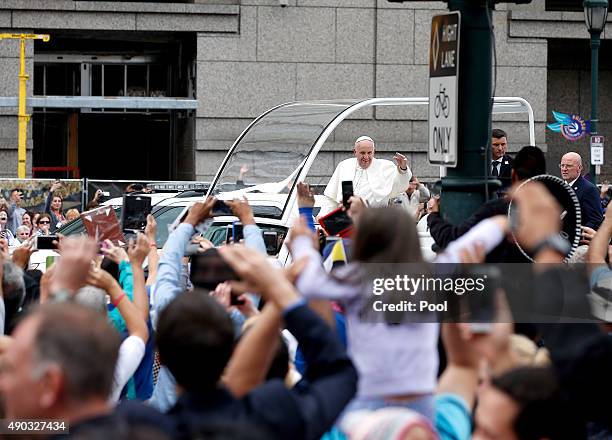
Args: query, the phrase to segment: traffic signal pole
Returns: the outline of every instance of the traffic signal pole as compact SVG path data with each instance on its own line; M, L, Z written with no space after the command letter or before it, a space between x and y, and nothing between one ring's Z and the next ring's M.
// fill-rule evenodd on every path
M447 176L442 179L441 208L441 216L451 223L458 224L469 217L486 201L487 197L501 187L501 181L488 177L491 160L491 152L488 146L491 141L492 84L492 12L486 1L472 0L448 0L449 11L459 11L461 15L461 41L459 51L459 66L458 155L457 168L447 168Z

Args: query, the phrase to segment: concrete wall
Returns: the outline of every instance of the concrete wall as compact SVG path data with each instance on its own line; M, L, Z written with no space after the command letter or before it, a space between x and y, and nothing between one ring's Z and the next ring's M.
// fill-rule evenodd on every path
M0 5L0 32L42 32L49 33L53 39L54 30L68 30L100 32L114 31L133 32L165 31L172 32L206 32L239 34L239 7L235 1L223 0L215 3L199 4L171 3L83 1L65 0L1 0ZM0 108L0 177L15 177L17 172L17 109L9 108ZM18 96L19 44L13 40L0 40L0 96ZM27 45L27 73L31 76L28 85L28 95L32 95L33 85L33 42L29 41ZM28 170L31 170L32 154L31 123L28 129ZM30 115L33 109L28 109Z
M196 177L206 181L213 176L228 147L253 118L274 105L293 100L359 98L427 95L428 57L431 17L446 10L445 2L412 2L393 4L383 0L292 0L286 8L279 7L276 0L243 0L240 10L240 33L236 35L198 35L197 65L198 91ZM333 169L336 163L349 155L354 139L362 133L374 137L381 157L389 157L396 151L406 152L414 172L425 179L435 179L440 170L427 163L427 116L425 108L398 109L386 107L364 114L341 125L335 134L332 146L319 156L326 166L317 167L321 174ZM504 9L494 13L497 54L497 96L523 96L533 105L537 123L535 140L542 145L545 141L547 62L546 40L508 37L509 11ZM528 143L528 127L514 116L496 119L494 125L506 129L510 134L511 151Z
M427 92L427 63L431 16L447 9L443 1L390 3L386 0L288 0L288 7L280 7L277 0L198 0L193 3L147 3L57 0L4 0L0 5L0 28L11 31L28 29L53 33L54 29L186 32L197 34L197 97L200 103L196 113L195 142L196 156L195 177L204 180L211 178L231 143L253 118L274 105L292 100L402 96L425 96ZM539 0L527 5L500 4L494 15L497 55L496 96L523 96L533 105L536 121L536 143L546 149L545 121L550 120L547 38L588 38L581 13L544 12L544 2ZM412 168L419 177L433 180L438 174L438 168L427 165L426 154L427 123L425 109L380 108L353 118L340 126L320 160L319 173L326 174L340 160L348 155L355 137L364 133L374 137L383 158L398 150L407 153ZM0 175L13 175L16 140L16 120L3 117L0 121ZM16 94L17 51L6 42L0 42L0 96ZM527 126L515 117L496 118L493 125L509 132L511 152L528 143ZM612 38L612 29L609 25L605 38ZM32 71L30 42L28 71ZM4 109L0 115L17 113Z
M563 40L551 40L549 44L549 52L550 64L549 68L548 95L549 112L556 111L568 114L578 114L585 119L591 119L591 73L589 68L590 52L587 41L568 44ZM612 42L604 41L600 49L599 82L599 114L598 133L606 136L608 145L612 131L612 60ZM589 140L588 136L578 141L572 142L565 139L560 134L547 130L546 137L549 146L548 163L549 172L558 175L559 171L558 166L562 155L570 151L575 151L582 155L585 167L588 168L589 158ZM612 162L610 158L609 147L604 157L605 163L601 170L602 172L598 179L599 183L612 180Z

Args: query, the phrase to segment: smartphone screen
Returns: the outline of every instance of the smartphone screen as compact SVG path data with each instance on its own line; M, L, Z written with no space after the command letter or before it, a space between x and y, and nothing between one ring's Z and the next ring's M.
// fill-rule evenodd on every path
M500 284L501 274L498 268L494 267L480 266L476 266L473 274L486 280L484 291L476 295L467 295L467 303L469 308L470 320L470 327L473 333L489 333L492 329L492 325L495 321L496 315L496 297Z
M230 305L242 305L246 302L245 301L241 299L237 299L240 297L232 294L230 296Z
M350 206L349 200L353 195L353 182L351 181L343 181L341 182L342 188L342 203L343 205L347 210Z
M151 198L147 196L139 196L123 195L123 206L121 218L122 218L122 230L126 231L137 231L144 230L146 226L146 221L147 215L151 213Z
M339 209L318 220L320 224L328 235L336 235L345 230L351 227L353 223L351 219L345 211Z
M34 249L39 250L52 250L57 249L57 239L58 241L57 235L50 235L44 236L40 235L35 237L34 245Z
M244 239L243 228L243 227L242 223L238 222L234 222L232 225L232 240L234 243L238 243L242 240Z
M211 248L200 254L194 256L191 260L190 279L194 286L210 290L213 290L222 282L233 280L239 280L238 276L230 266L224 261L216 248Z
M230 244L232 243L233 233L232 235L233 226L234 225L230 224L226 226L226 235L225 242L226 244Z
M217 200L214 205L212 209L212 215L214 216L218 216L233 215L233 214L230 208L225 202L221 200Z

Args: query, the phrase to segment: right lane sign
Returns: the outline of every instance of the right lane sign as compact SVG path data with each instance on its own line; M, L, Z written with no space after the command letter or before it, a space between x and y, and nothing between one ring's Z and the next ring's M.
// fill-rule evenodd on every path
M447 14L437 15L432 18L431 39L429 58L429 105L428 128L428 156L430 164L442 165L452 167L457 167L458 84L460 19L460 12L453 12Z

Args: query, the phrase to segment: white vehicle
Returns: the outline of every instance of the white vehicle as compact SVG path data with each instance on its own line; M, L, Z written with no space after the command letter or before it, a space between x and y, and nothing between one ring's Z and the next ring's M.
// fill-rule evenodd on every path
M237 139L228 152L213 181L208 194L224 200L246 196L254 211L256 222L264 228L273 228L286 233L294 218L298 215L296 182L301 181L324 186L327 182L319 182L310 178L309 174L319 152L335 129L349 116L358 110L375 106L428 106L428 98L375 98L364 100L317 101L286 103L271 109L254 120ZM530 144L535 145L534 115L530 104L522 98L494 98L493 114L515 113L526 115ZM426 219L422 219L417 228L424 257L431 260L435 255L431 248L433 241L427 229ZM215 218L212 234L221 229L234 218ZM281 245L277 257L284 265L290 256L285 245ZM250 169L243 182L235 182L240 170L245 165ZM315 203L315 215L320 204Z
M350 115L365 108L380 106L428 106L428 98L419 98L378 98L362 100L313 101L288 103L272 108L255 119L241 134L228 151L207 193L223 200L246 197L252 207L257 224L267 233L277 233L277 246L268 245L268 253L279 259L285 265L290 259L284 240L293 221L298 214L296 182L305 181L321 193L326 183L309 175L319 152L336 128ZM203 198L179 196L162 198L154 204L153 214L158 222L158 247L162 247L168 235L165 225L169 225L191 205ZM526 100L516 97L499 97L494 99L493 114L521 114L525 116L531 145L535 145L534 117L532 108ZM238 219L231 216L215 218L215 222L206 235L216 246L226 239L227 226ZM417 227L423 254L428 260L435 256L431 248L433 241L427 229L426 218L422 218ZM237 181L242 166L249 168L243 181ZM321 195L315 197L315 216L321 205Z

